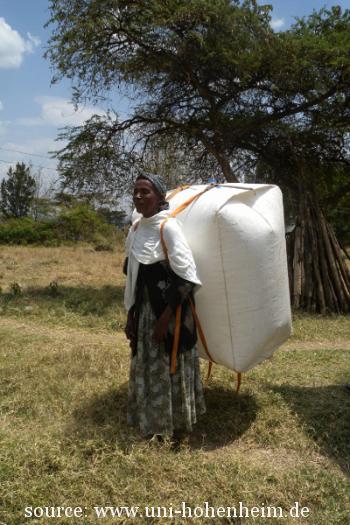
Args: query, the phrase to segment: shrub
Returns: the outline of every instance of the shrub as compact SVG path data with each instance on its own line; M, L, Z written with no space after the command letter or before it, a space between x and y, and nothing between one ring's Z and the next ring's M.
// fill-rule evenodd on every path
M94 236L97 232L101 234L108 233L109 227L104 221L100 215L88 205L84 204L83 205L79 205L62 213L58 219L57 230L60 237L65 240L84 241L93 242Z
M93 243L96 250L112 250L116 242L116 227L106 223L101 215L88 205L84 205L78 205L73 208L64 211L56 218L48 220L37 221L29 217L8 219L0 223L0 244L18 244L22 245L33 244L40 244L46 246L56 246L63 242L72 242L83 241Z
M111 239L108 239L99 233L95 233L93 240L93 244L95 251L113 251L114 246L115 242L114 244Z
M26 217L25 218L9 219L1 223L0 224L0 243L5 244L21 244L23 245L37 243L42 243L53 240L56 236L53 224L45 222L35 222L32 218Z

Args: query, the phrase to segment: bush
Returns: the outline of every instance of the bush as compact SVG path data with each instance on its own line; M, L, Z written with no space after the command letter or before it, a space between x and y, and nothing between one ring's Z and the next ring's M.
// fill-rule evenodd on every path
M33 244L38 244L46 246L56 246L63 242L72 242L83 241L93 243L96 250L112 250L116 240L115 227L106 223L100 214L88 205L79 205L75 207L64 211L59 217L49 220L36 221L29 217L8 219L0 224L0 244L18 244L22 245Z
M100 215L92 208L88 205L79 205L62 213L58 219L57 228L59 236L63 239L66 240L82 241L93 242L95 234L98 233L106 236L111 231L111 227L107 225Z
M24 217L26 218L9 219L0 224L0 243L5 244L22 244L22 245L38 243L39 244L52 241L56 238L56 234L53 223L41 222L37 222L29 217Z
M108 239L99 233L96 233L93 240L93 244L95 251L113 251L114 246L115 242L114 244L111 239Z

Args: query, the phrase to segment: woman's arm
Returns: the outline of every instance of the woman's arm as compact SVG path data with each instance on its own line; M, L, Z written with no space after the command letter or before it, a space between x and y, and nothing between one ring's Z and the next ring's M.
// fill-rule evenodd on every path
M201 285L201 282L198 276L196 266L191 249L183 232L180 225L174 217L165 223L163 230L163 238L167 251L167 257L171 268L176 275L184 280L192 283L196 285Z
M186 300L189 295L194 289L196 285L193 283L182 278L175 274L173 274L172 284L168 289L165 294L166 301L170 307L173 313L175 313L178 305L182 304Z
M172 273L173 276L171 285L166 292L166 302L168 303L165 309L157 321L154 329L153 338L159 343L166 338L171 317L176 313L177 306L183 303L195 286L194 284L181 278L175 274Z
M166 290L165 299L167 306L156 323L153 338L159 342L166 337L170 320L175 313L178 305L182 304L196 286L202 284L198 277L195 264L191 250L183 233L180 226L175 219L169 219L162 230L164 243L166 247L166 254L171 270L171 286Z

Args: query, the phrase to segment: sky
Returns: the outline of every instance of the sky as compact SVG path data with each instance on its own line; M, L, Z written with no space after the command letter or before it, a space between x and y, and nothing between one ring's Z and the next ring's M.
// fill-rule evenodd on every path
M87 105L75 111L71 101L71 86L68 80L52 85L51 80L53 72L48 61L43 56L50 34L50 28L44 28L44 24L49 18L49 0L0 0L0 178L5 176L10 166L18 162L31 163L35 172L40 171L44 188L57 178L56 161L50 157L50 151L58 149L64 145L55 141L60 128L72 125L79 125L96 113L103 113L104 107ZM350 0L259 0L260 4L271 4L273 8L271 25L276 31L285 29L298 17L306 16L315 10L337 4L345 8L350 8ZM115 107L123 116L127 111L127 101L122 97L115 101Z

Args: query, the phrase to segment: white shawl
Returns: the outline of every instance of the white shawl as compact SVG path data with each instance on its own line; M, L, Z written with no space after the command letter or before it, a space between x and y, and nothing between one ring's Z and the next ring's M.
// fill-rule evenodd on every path
M143 217L130 228L126 242L126 251L128 258L128 267L124 301L126 309L129 310L134 303L135 297L136 282L140 263L145 264L151 264L166 259L163 249L160 237L160 224L170 215L169 211L163 211L148 218ZM169 263L172 270L180 277L197 285L201 285L201 281L198 277L194 260L191 251L184 235L178 223L175 218L169 218L166 223L163 230L163 236L168 252Z

